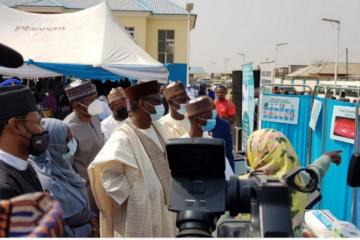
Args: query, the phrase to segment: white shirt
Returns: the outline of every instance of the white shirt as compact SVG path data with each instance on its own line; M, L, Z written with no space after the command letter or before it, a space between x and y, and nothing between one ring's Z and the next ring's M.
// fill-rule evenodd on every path
M6 152L0 149L0 161L1 161L11 166L20 171L24 171L27 169L28 165L28 161L21 159Z
M159 139L159 138L154 129L153 126L149 126L151 127L147 129L139 129L140 131L146 135L155 142L162 151L164 151L164 150Z
M111 115L109 116L101 122L101 128L103 135L104 133L104 139L106 143L107 141L118 126L119 126L124 122L122 121L118 121L114 119L113 115Z
M99 102L101 102L103 111L98 115L100 119L100 121L104 120L105 119L111 115L112 115L111 109L110 109L109 105L102 101Z
M190 122L186 114L183 120L176 120L172 117L170 113L169 113L164 116L158 121L153 122L153 126L157 129L164 142L171 138L179 138L189 131L190 129Z

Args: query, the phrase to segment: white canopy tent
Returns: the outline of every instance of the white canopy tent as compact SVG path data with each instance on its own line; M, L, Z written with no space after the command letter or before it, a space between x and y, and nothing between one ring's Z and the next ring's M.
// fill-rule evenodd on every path
M99 67L121 76L137 79L144 81L149 80L157 80L161 82L166 82L168 78L168 71L163 65L152 58L139 46L134 41L128 34L124 28L120 25L105 2L96 6L77 12L61 14L36 14L24 12L9 8L0 4L0 42L17 50L23 55L25 60L33 60L34 62L90 65L94 67Z
M21 67L17 68L10 68L0 67L0 75L2 75L8 77L29 78L27 79L45 78L58 77L62 76L61 74L51 71L46 70L30 64L24 63Z

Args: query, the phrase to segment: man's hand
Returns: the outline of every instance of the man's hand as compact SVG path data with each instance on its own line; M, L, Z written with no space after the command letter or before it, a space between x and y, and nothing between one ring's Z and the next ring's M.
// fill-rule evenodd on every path
M341 158L340 154L342 153L342 150L336 150L338 151L334 151L325 153L325 155L327 155L331 160L331 162L336 163L334 164L339 165L341 162Z
M99 221L98 216L95 216L90 219L90 223L92 227L92 237L100 237L99 226Z

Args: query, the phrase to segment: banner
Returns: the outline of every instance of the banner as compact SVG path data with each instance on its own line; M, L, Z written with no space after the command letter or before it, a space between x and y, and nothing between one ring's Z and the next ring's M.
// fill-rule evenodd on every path
M315 99L313 103L311 114L309 125L313 131L315 131L316 125L319 118L322 106L322 102L317 99Z
M336 140L354 144L355 134L355 107L351 107L335 106L332 118L331 125L330 138Z
M260 113L260 117L261 121L265 121L282 123L293 124L297 124L298 120L299 104L299 98L294 97L272 96L267 95L263 95L261 100Z
M242 80L243 78L242 85L242 150L246 150L247 141L249 136L253 131L254 123L254 112L255 108L254 93L254 83L253 68L252 63L248 64L243 65L242 70L242 75L243 73Z
M268 62L260 63L260 70L261 68L260 77L260 87L261 87L265 84L270 84L274 83L273 79L273 75L274 61L270 62ZM263 93L268 94L272 92L272 88L270 87L266 87L264 88L263 89Z

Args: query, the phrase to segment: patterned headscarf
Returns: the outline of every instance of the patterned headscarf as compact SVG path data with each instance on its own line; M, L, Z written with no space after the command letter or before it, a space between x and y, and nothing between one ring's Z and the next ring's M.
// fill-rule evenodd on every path
M261 170L268 174L275 176L279 179L292 170L300 166L298 158L293 147L285 135L280 132L273 129L262 129L256 131L252 134L250 136L247 143L247 160L250 167L255 170ZM294 232L298 232L304 217L305 207L307 200L307 194L295 191L291 191L292 204L291 213ZM302 180L298 177L296 180L301 185Z

